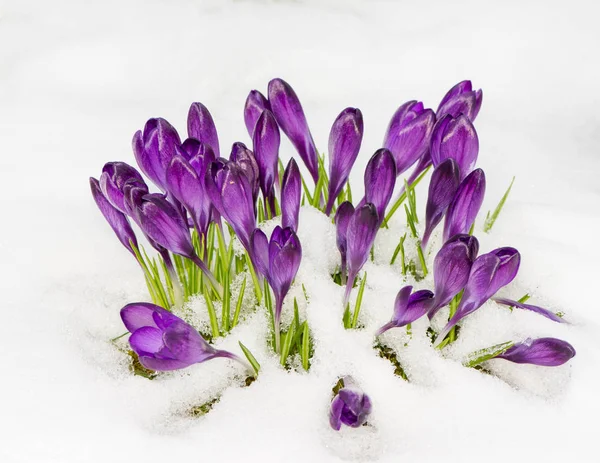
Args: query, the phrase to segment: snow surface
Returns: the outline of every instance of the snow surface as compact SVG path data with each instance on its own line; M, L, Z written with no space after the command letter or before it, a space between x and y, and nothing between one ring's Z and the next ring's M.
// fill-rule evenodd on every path
M3 321L0 325L0 348L4 364L0 386L0 462L15 462L304 461L338 461L358 458L383 462L558 461L597 462L600 370L598 280L600 209L599 187L600 95L598 8L595 2L483 2L241 1L0 1L0 180L2 187L1 277ZM345 332L339 323L341 290L323 276L336 262L333 229L315 210L303 209L299 230L305 252L298 280L306 284L311 304L302 304L317 342L311 374L284 372L261 345L266 324L260 312L249 317L221 346L239 353L237 339L249 345L264 366L260 378L249 388L238 387L240 368L222 358L150 381L129 375L124 358L107 340L124 332L117 312L124 303L147 298L140 270L113 235L91 200L87 178L98 175L105 160L133 162L130 137L151 116L163 116L183 130L189 102L201 101L211 108L224 150L237 139L247 142L241 107L250 88L264 90L269 79L278 75L288 80L300 95L318 146L325 150L329 128L336 115L346 106L358 106L364 113L366 134L353 176L356 190L369 155L380 145L389 117L401 102L418 98L434 108L449 86L467 77L484 90L484 104L476 124L481 144L479 165L487 171L488 189L483 211L494 207L514 174L517 178L510 198L491 235L478 232L483 252L505 244L518 248L523 255L520 276L504 293L515 297L532 290L534 303L565 312L573 325L559 325L535 314L508 310L489 303L465 321L461 337L444 358L430 349L421 334L425 321L414 324L414 338L401 355L412 381L407 383L392 375L392 367L371 349L371 332L390 317L392 301L402 282L398 269L367 263L369 275L362 315L363 331ZM457 359L473 349L530 335L554 335L573 343L578 355L564 367L551 369L491 361L495 377L462 367ZM329 392L338 375L353 374L374 402L371 426L336 433L327 426ZM214 397L229 384L213 411L199 420L185 418L185 409ZM398 240L400 229L379 235L375 254L387 255ZM387 343L402 347L406 336L395 330L385 334ZM293 152L287 140L281 150L285 158ZM418 190L419 206L424 207L424 189Z

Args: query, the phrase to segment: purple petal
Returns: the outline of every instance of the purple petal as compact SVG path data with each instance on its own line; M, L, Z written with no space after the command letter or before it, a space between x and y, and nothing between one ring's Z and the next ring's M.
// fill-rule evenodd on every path
M334 122L329 135L329 189L328 202L325 213L329 216L334 203L345 184L359 152L363 135L363 120L361 110L354 108L346 108L338 116Z
M565 341L554 338L539 338L537 339L528 339L521 343L517 343L502 354L497 357L516 363L524 364L522 363L544 366L559 366L565 363L576 355L576 352L572 345Z
M252 234L250 243L251 243L252 254L256 271L264 276L268 276L269 266L269 245L268 240L263 231L259 229L255 229Z
M457 234L463 234L468 233L475 220L483 202L486 184L484 171L480 169L477 169L472 172L462 181L447 210L444 228L444 240L447 240Z
M130 225L126 216L111 205L102 193L98 180L90 177L90 185L93 197L99 209L117 236L119 240L131 253L135 255L130 243L131 241L137 248L137 240L134 232Z
M232 149L230 155L230 161L233 161L240 169L247 178L252 188L252 192L253 200L256 201L260 188L260 176L259 167L254 154L251 150L247 148L245 144L241 142L236 142L232 145Z
M553 312L547 309L537 306L529 304L521 303L520 302L505 298L494 298L493 300L498 303L509 306L513 306L524 310L528 310L539 314L553 321L560 323L567 323L565 320Z
M139 145L140 141L137 133L134 137L134 153L141 169L161 190L166 191L166 170L171 160L177 153L177 148L181 143L180 138L175 128L167 121L161 118L157 118L148 120L141 135L142 146ZM138 153L139 149L144 152Z
M129 341L130 345L134 352L140 356L145 355L150 355L158 353L164 346L162 335L162 331L151 326L145 326L138 329L130 336Z
M440 222L457 191L460 183L458 166L453 159L446 159L435 169L432 175L429 187L426 210L426 224L422 242L423 248L425 248L432 232Z
M343 387L338 393L338 397L344 402L341 415L341 422L347 426L356 427L362 426L366 421L371 412L372 406L369 397L360 390L356 388Z
M449 114L453 117L457 117L462 113L472 121L474 121L480 109L482 102L482 90L473 91L471 82L467 80L459 83L449 90L440 103L436 113L439 119Z
M147 356L141 355L139 358L140 363L146 368L150 370L157 371L171 371L185 368L191 365L180 360L165 358L156 358L151 356Z
M300 265L302 253L301 245L299 239L291 228L282 229L276 227L269 244L269 281L278 301L282 302L290 287L296 275ZM277 236L279 233L287 238L283 246L277 242Z
M204 210L204 199L205 195L203 186L200 178L195 170L187 160L182 155L177 155L172 160L167 169L166 181L169 192L186 208L193 220L195 225L200 228L199 220ZM199 229L198 232L202 233L205 230Z
M256 124L253 136L253 142L254 154L258 167L260 182L260 187L265 198L271 196L273 186L278 180L278 164L280 140L279 128L274 117L270 110L265 110L260 116Z
M365 185L365 202L375 204L379 220L383 220L386 208L391 198L394 189L396 178L396 170L394 158L388 149L378 149L366 166L364 181Z
M132 303L128 304L121 309L120 315L123 322L128 331L132 333L143 327L151 327L158 328L154 318L155 312L166 310L154 304L140 302L138 303Z
M216 157L220 156L219 142L216 128L212 117L209 111L202 103L197 102L191 104L188 114L187 128L189 137L194 138L210 146L215 153Z
M280 127L292 143L304 162L316 183L318 179L318 155L306 119L305 115L297 95L289 84L281 79L277 78L270 81L268 87L268 96L272 111Z
M470 80L464 80L454 85L445 95L441 101L436 112L436 113L440 113L440 108L449 101L453 99L461 94L472 91L472 84Z
M217 351L208 344L193 327L180 320L167 327L163 334L163 339L165 347L169 350L173 357L185 363L190 364L199 363L214 357Z
M511 247L503 247L490 252L499 258L499 265L487 294L488 298L493 296L498 290L507 285L516 277L520 264L520 253L515 249Z
M342 422L341 421L341 415L345 404L341 398L337 394L332 401L331 404L329 418L331 427L338 432L340 430Z
M379 227L379 218L376 207L372 203L368 203L356 209L349 221L347 231L347 262L349 273L351 279L356 276L368 258L370 250L372 246Z
M347 231L350 220L355 211L354 207L349 201L345 201L337 209L334 220L336 225L336 243L339 251L344 255L346 254L347 244Z
M437 167L440 163L446 159L451 158L455 159L460 168L461 180L465 178L473 169L477 159L479 147L478 136L472 123L466 116L461 114L457 118L447 115L437 123L433 131L431 145L431 155L434 167Z
M123 162L109 162L104 165L102 174L99 181L102 192L106 198L115 208L121 212L126 213L123 195L123 188L126 183L135 183L142 187L147 187L142 177L135 168Z
M393 317L393 321L401 318L403 313L407 312L406 311L410 296L413 288L410 284L400 289L395 299L394 306Z
M271 110L269 102L263 94L256 90L252 90L247 97L244 108L244 119L247 130L251 139L252 139L256 123L264 110Z
M284 228L289 227L296 231L298 230L300 202L301 202L301 178L299 169L294 159L291 158L286 168L283 176L281 192L281 201L282 225Z

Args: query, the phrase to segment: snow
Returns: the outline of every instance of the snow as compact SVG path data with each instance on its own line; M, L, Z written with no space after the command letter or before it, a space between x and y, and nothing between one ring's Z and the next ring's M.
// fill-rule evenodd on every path
M600 412L598 327L600 312L594 293L598 279L600 204L598 144L600 140L598 45L597 5L590 1L489 3L352 1L115 1L82 2L0 1L0 176L4 225L0 237L3 322L0 326L0 348L5 363L0 384L0 462L193 461L391 461L597 461L597 417ZM381 260L397 245L402 220L377 238L375 263L367 263L368 278L361 318L365 330L346 332L340 324L342 290L324 276L336 263L334 228L314 210L303 208L299 232L305 252L297 280L306 286L310 300L307 305L298 284L292 289L315 337L315 357L310 373L284 371L262 343L267 325L262 312L251 315L217 346L239 353L236 340L244 341L264 367L257 382L241 388L242 368L222 358L150 381L129 375L123 355L107 341L123 332L117 311L126 303L148 297L139 268L111 233L90 197L87 177L97 176L105 160L133 162L130 137L149 117L161 115L182 129L190 102L201 101L213 112L224 152L236 140L248 142L241 109L249 89L265 90L269 78L284 77L299 93L318 147L325 150L330 123L345 106L358 106L364 114L366 135L353 174L354 196L359 196L362 171L383 137L389 117L401 102L418 98L433 108L452 84L467 77L484 90L484 103L476 124L481 144L479 164L486 172L488 183L484 212L494 207L515 174L517 178L509 199L491 234L477 233L483 252L508 244L522 251L522 263L518 278L504 293L512 297L533 293L531 302L565 312L572 325L559 325L537 315L488 303L465 321L459 340L443 357L428 347L422 320L414 324L411 343L400 329L384 334L386 342L399 348L411 383L392 375L393 367L372 349L372 332L387 320L402 277ZM500 342L543 335L564 338L574 345L578 355L567 365L553 369L491 361L492 377L459 365L465 353ZM335 433L328 427L327 409L335 379L350 373L373 400L372 426ZM221 393L221 400L207 416L190 420L185 411ZM425 188L417 190L418 206L424 208ZM293 152L287 140L282 148L284 159ZM189 305L201 318L202 302Z

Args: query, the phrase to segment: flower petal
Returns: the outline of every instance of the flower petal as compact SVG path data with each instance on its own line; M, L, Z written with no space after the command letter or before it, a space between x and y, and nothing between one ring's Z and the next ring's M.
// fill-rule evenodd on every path
M147 355L152 355L158 353L164 346L162 335L162 331L157 328L150 326L145 326L135 331L130 337L129 340L130 345L133 351L140 356Z
M529 339L522 343L518 343L497 357L516 363L521 363L538 365L543 366L558 366L565 363L577 354L572 345L565 341L554 338L539 338L534 340Z
M207 108L201 102L197 102L191 104L188 114L187 129L188 127L188 135L190 138L194 138L210 146L215 153L216 157L220 156L219 144L217 132L212 116Z

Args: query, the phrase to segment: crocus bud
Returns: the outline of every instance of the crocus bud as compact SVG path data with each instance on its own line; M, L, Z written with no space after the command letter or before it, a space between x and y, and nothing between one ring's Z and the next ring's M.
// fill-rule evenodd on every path
M132 145L135 157L138 164L143 173L164 192L166 192L166 169L171 160L177 153L177 148L181 143L179 136L175 128L164 119L160 118L148 120L143 131L139 131L134 134Z
M90 186L93 197L99 209L117 236L119 240L131 253L135 255L130 242L137 246L137 242L135 234L129 223L127 217L113 206L102 193L98 180L94 178L90 178Z
M343 188L348 179L350 172L359 152L363 135L363 120L361 111L356 108L345 108L338 116L334 122L329 135L329 178L328 201L325 213L329 215L337 197Z
M354 383L350 377L345 377L343 380L344 385L337 393L331 403L329 419L331 427L338 432L343 424L350 427L356 428L363 425L366 421L372 410L372 405L368 396Z
M105 198L118 210L123 213L126 213L124 204L123 191L124 184L133 182L147 189L147 187L140 173L133 167L123 162L109 162L104 165L99 182L100 187Z
M467 176L461 183L448 208L444 225L444 241L457 234L461 234L468 233L474 222L481 207L485 193L485 175L482 169L476 169Z
M395 300L392 320L383 326L376 332L376 336L380 335L391 328L402 327L419 319L429 311L434 301L434 294L428 290L420 290L411 294L412 290L412 286L405 286L399 292Z
M436 113L439 120L448 114L455 118L462 114L474 122L482 103L482 90L473 91L471 81L466 80L458 83L448 91L440 103Z
M295 231L298 230L300 202L301 202L301 178L299 169L294 159L291 158L284 172L281 190L281 201L282 223L283 228L289 227Z
M523 303L506 298L493 298L494 301L500 304L505 305L512 307L516 307L521 309L531 311L539 314L553 321L560 323L568 323L564 319L553 312L547 309L537 306Z
M455 236L444 244L434 259L434 278L435 300L428 314L430 320L443 307L449 303L466 285L469 278L472 265L477 255L479 247L478 240L473 236L463 234Z
M439 120L433 131L430 148L431 158L435 168L446 159L453 158L457 163L459 167L461 180L465 178L474 168L478 155L479 145L477 133L472 123L467 116L462 114L455 118L450 115L446 115L443 119Z
M254 154L258 167L260 188L265 199L270 199L273 204L274 194L273 187L278 181L278 164L280 140L280 135L277 123L271 111L265 110L260 116L256 124L253 136L253 144Z
M159 306L148 303L139 302L129 304L122 308L120 313L123 323L131 334L129 341L131 348L138 356L140 362L145 368L156 371L168 371L180 369L218 357L224 357L240 361L238 357L229 352L215 349L204 340L198 331L178 317Z
M398 108L391 119L384 138L383 146L393 154L396 165L396 174L399 175L404 172L416 162L428 150L432 133L436 118L434 112L430 109L424 109L423 103L415 101L409 101Z
M336 227L336 244L341 256L341 268L342 278L344 278L346 271L347 241L347 233L349 222L355 211L354 207L349 201L345 201L337 209L334 219Z
M253 138L254 129L258 120L258 119L264 110L271 110L271 106L265 96L257 90L252 90L247 97L244 108L244 119L247 130L251 139Z
M250 235L256 227L256 220L252 187L245 173L239 165L232 161L216 160L206 172L205 183L206 191L213 205L232 227L245 248L249 250Z
M576 352L572 345L565 341L554 338L543 338L533 339L529 338L523 342L517 343L501 354L496 357L520 364L530 364L542 366L559 366L564 364L576 355Z
M268 85L268 98L273 113L280 127L292 143L307 167L316 184L318 180L318 157L316 148L311 134L300 102L296 94L290 85L282 79L277 78L270 81Z
M448 207L456 193L460 183L458 164L451 158L442 162L434 171L430 181L426 209L426 222L421 245L425 248L433 231L442 219Z
M378 149L369 161L365 170L364 182L365 186L365 203L371 203L375 206L379 220L382 221L385 215L386 208L391 198L394 189L396 178L396 170L394 158L389 150L385 149Z
M436 342L441 342L448 333L459 321L479 308L500 289L510 283L517 274L520 262L520 254L515 248L503 247L478 257L472 265L467 283L461 300L456 312L439 335Z
M219 144L217 132L213 119L208 109L201 102L196 102L191 105L189 110L187 123L188 135L190 138L194 138L210 146L215 153L216 157L220 156Z
M235 142L232 146L232 148L229 159L234 162L241 170L247 178L252 188L254 202L257 199L260 187L260 177L258 164L253 152L247 148L245 144L241 142Z

